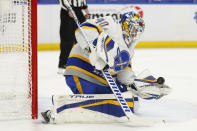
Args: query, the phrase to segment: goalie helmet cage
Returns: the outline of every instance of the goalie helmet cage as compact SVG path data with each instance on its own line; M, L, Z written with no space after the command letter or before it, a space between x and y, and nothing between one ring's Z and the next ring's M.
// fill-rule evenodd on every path
M0 120L11 119L37 119L38 106L37 99L37 0L0 0L0 106Z

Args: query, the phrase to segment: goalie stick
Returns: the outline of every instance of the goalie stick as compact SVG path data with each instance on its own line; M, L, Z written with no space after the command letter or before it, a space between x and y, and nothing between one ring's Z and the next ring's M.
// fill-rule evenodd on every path
M105 70L102 71L102 72L104 75L112 91L120 104L122 109L129 120L132 114L133 115L132 111L131 110L126 102L126 101L122 95L118 87L114 81L113 80L111 76L108 71L108 70L103 71ZM88 40L87 36L83 30L80 26L80 24L75 14L67 0L65 0L66 3L69 10L72 14L75 21L78 27L82 33L84 37L88 43L90 45L91 45Z
M108 70L102 70L102 72L104 75L112 91L119 103L122 109L122 110L125 114L125 115L129 121L127 122L131 122L132 125L137 126L151 126L157 122L161 122L163 121L157 120L155 120L147 118L138 117L135 115L133 113L129 107L126 101L122 95L122 94L119 89L117 85L114 81ZM79 29L82 33L89 46L92 46L88 49L84 49L88 52L91 52L91 49L95 48L93 46L93 45L89 43L87 35L85 33L81 27L77 17L75 13L67 0L64 0L65 4L72 15L74 20L76 23Z

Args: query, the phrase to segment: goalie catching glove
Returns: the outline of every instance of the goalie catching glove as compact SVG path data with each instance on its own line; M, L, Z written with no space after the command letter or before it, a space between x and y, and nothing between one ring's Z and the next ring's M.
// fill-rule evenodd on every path
M160 77L157 79L151 75L150 75L148 76L147 76L143 78L136 78L133 84L129 85L128 91L129 90L130 90L134 93L132 94L139 96L141 98L149 100L152 99L158 99L164 96L169 94L171 92L171 88L165 84L164 85L165 79L162 77Z

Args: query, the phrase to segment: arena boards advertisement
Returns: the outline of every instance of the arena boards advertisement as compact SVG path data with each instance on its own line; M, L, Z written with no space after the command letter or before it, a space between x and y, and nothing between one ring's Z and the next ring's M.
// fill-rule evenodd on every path
M115 18L117 19L119 18L118 11L124 8L128 8L129 7L134 10L140 13L144 19L146 24L146 29L143 36L143 40L146 41L168 41L166 40L175 41L184 41L182 40L191 41L197 41L197 23L195 17L197 17L196 15L197 9L197 5L109 5L105 4L107 5L90 5L89 7L91 14L90 18L96 18L101 17L106 15L110 15Z
M144 34L141 36L140 43L141 46L138 45L138 47L150 48L154 47L159 48L165 47L169 48L173 47L197 47L197 4L189 4L185 5L181 4L173 4L169 5L165 4L138 4L134 5L124 4L89 4L90 18L97 18L109 15L116 19L120 19L120 14L117 13L124 8L131 8L140 13L145 20L146 26ZM59 43L59 23L60 25L59 17L60 5L39 5L38 10L39 11L38 18L38 27L39 40L38 38L39 43ZM46 16L46 12L51 14Z

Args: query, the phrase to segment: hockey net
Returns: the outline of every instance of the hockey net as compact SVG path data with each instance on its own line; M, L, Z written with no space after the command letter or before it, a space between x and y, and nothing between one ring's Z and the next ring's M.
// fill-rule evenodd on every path
M37 11L37 0L0 0L0 106L0 120L11 119L37 118L37 32L37 21L36 17Z

